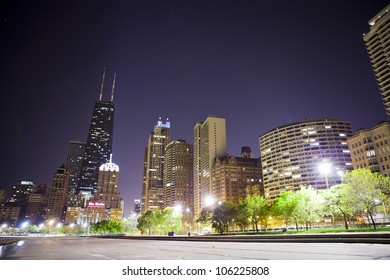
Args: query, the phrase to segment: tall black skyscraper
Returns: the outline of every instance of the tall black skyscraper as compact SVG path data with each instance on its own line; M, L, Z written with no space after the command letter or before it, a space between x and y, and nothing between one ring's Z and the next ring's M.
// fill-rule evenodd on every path
M99 100L95 104L86 144L84 158L80 174L78 185L78 193L83 192L88 192L93 195L97 188L99 168L102 164L109 162L110 156L112 152L113 133L114 111L114 101L113 103L116 73L114 76L110 101L102 101L105 75L105 70L103 76Z
M82 166L84 158L85 150L86 143L84 142L71 140L69 143L68 153L66 162L65 166L69 173L70 178L69 182L68 193L68 201L67 206L74 207L78 206L77 196L78 192L77 193L79 179Z

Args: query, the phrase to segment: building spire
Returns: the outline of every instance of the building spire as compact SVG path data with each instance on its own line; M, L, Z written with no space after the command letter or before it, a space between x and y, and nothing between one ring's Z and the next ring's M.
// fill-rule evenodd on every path
M103 93L104 83L105 77L106 67L104 67L104 70L101 84L101 88L100 92L99 101L103 100L102 99Z
M110 160L109 162L111 165L112 161L112 153L110 153Z
M112 87L111 98L111 102L113 102L114 97L115 83L116 77L116 73L114 73L114 77Z

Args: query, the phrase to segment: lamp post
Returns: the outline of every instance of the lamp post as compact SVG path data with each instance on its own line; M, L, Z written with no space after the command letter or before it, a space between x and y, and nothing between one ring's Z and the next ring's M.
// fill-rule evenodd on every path
M322 162L319 166L319 170L321 174L323 174L325 176L326 184L327 189L329 189L328 176L329 175L331 171L332 165L330 162Z

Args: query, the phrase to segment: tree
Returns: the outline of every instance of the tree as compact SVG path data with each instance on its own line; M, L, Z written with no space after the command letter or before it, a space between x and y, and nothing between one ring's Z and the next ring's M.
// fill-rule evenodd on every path
M102 221L92 225L90 229L94 232L106 234L104 233L118 233L122 232L122 228L121 221L115 220L117 221L104 220Z
M270 207L267 201L262 196L258 195L249 195L242 201L245 214L252 224L253 228L257 232L259 232L259 222L267 220L270 211Z
M138 221L138 223L137 228L143 233L147 230L148 230L148 234L151 235L151 231L156 225L157 224L156 221L155 212L157 212L152 210L148 210L140 216L137 221Z
M348 186L349 194L352 200L358 209L366 211L368 215L372 222L374 229L377 229L375 221L373 217L376 212L378 206L382 204L388 197L385 192L390 189L390 180L382 175L377 173L373 173L367 169L356 169L345 174L342 178L342 183Z
M318 220L321 216L324 203L322 196L318 195L316 191L311 187L301 186L300 190L295 193L297 196L297 206L294 214L297 220L305 224L307 230L309 229L309 225L311 226L312 222Z
M325 201L325 213L336 217L341 216L343 217L345 228L349 229L348 221L351 216L356 212L357 208L355 203L351 195L350 196L351 191L349 186L345 184L340 184L331 187L330 189L323 190L321 193Z
M289 221L294 218L294 215L298 206L298 197L295 193L291 191L286 191L288 192L281 193L274 203L274 206L275 214L283 218L284 222L285 220L286 230L287 230ZM298 231L298 226L297 229Z

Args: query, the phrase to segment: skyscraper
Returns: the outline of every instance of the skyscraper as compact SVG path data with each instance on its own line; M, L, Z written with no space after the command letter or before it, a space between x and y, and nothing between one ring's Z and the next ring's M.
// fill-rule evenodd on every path
M163 209L164 204L163 199L164 195L163 190L163 175L164 165L165 147L170 141L170 121L163 122L160 118L154 127L154 131L149 135L148 144L145 150L144 171L142 191L142 212L143 212L149 209Z
M223 157L227 155L226 138L226 123L225 119L214 116L210 116L203 122L198 122L194 128L194 216L198 217L203 207L206 206L206 199L211 195L212 175L211 177L212 167L215 159L219 157Z
M390 41L388 37L390 26L390 4L389 4L369 21L370 31L366 34L363 37L375 75L383 101L387 116L390 117L390 61L389 63L390 55Z
M65 217L65 213L67 200L69 181L69 173L63 164L61 167L59 167L54 175L51 186L48 190L48 199L46 212L45 216L45 220L51 220L53 219L58 222L63 222Z
M99 171L98 186L97 190L95 194L94 200L99 202L104 203L106 208L121 208L120 195L118 187L119 177L119 166L111 161L110 157L110 161L100 166Z
M69 141L68 153L67 158L65 166L69 173L70 178L68 192L68 203L67 203L69 207L74 207L78 206L77 193L77 188L79 180L81 168L83 163L85 148L86 143L78 141Z
M312 120L306 120L278 127L261 136L259 140L260 144L260 150L263 172L263 180L266 198L272 200L278 197L280 193L289 190L294 191L299 189L301 185L311 186L316 189L324 189L330 186L340 183L340 174L352 169L352 165L349 148L346 139L352 135L352 131L350 123L333 119L314 119ZM323 171L330 171L328 174Z
M89 193L93 195L97 188L99 168L102 164L109 162L110 156L112 152L113 133L114 113L114 101L113 103L115 84L115 73L112 88L111 97L110 101L102 101L105 73L104 71L101 87L99 101L95 102L95 103L86 144L85 149L84 157L78 184L78 193L83 192Z
M165 150L164 173L164 207L171 207L180 206L187 211L193 212L193 146L184 140L180 139L178 141L173 141L167 145Z

